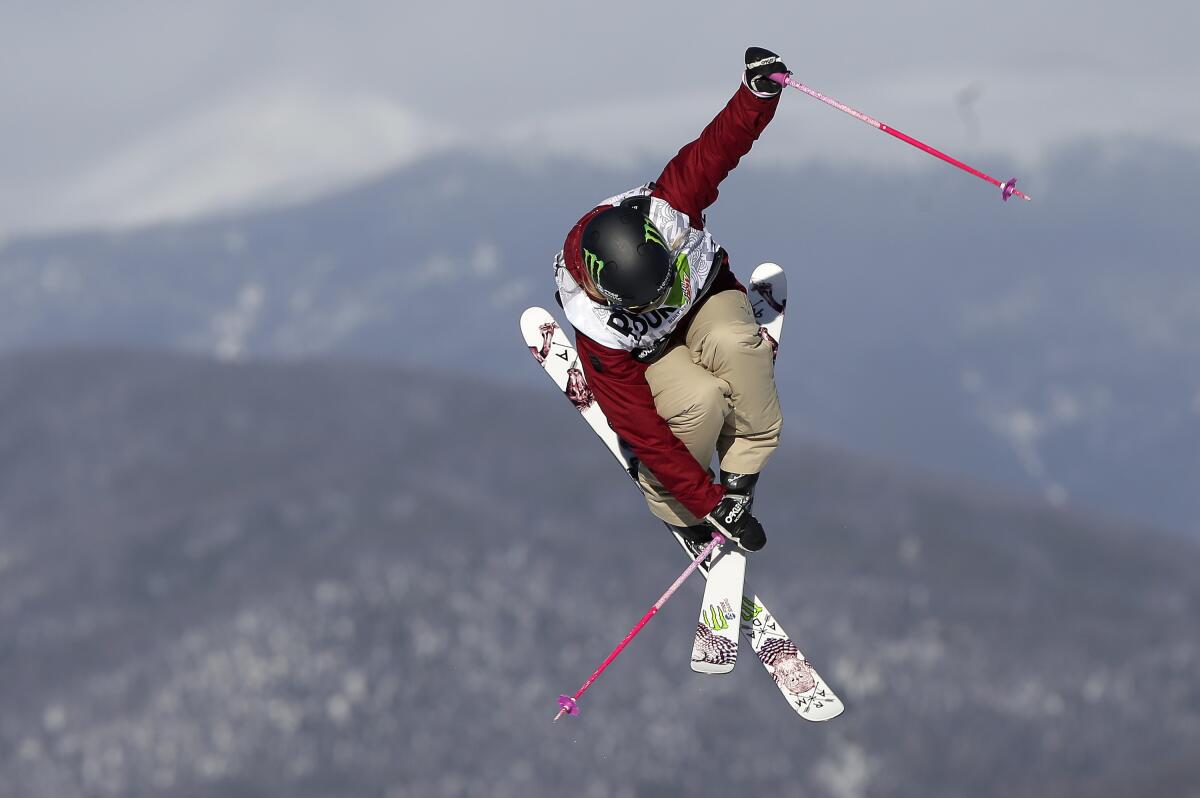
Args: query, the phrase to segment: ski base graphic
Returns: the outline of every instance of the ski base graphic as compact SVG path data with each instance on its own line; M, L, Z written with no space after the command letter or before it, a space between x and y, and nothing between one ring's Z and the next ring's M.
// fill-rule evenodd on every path
M708 562L707 579L691 655L691 667L694 672L709 674L723 674L731 672L737 663L740 602L743 591L746 563L746 557L733 542L726 542L711 555Z

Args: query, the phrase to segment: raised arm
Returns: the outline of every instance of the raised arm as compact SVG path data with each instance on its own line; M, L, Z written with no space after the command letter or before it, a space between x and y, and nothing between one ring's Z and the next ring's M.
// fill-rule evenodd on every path
M786 67L774 54L760 48L750 48L746 54L747 67L742 84L720 113L708 124L697 139L684 146L666 166L655 184L654 194L689 216L693 227L703 227L702 214L717 198L719 184L737 165L774 116L782 87L764 76L770 72L787 72Z

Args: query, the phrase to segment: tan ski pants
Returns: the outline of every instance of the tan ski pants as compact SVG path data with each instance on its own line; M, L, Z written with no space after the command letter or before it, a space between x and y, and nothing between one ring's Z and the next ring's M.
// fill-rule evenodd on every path
M674 343L645 373L659 414L702 466L709 469L715 453L722 469L734 473L759 473L778 445L782 427L782 417L775 384L772 346L762 339L747 295L735 289L712 295L692 317L683 342ZM642 466L638 477L652 514L669 523L686 527L699 522Z

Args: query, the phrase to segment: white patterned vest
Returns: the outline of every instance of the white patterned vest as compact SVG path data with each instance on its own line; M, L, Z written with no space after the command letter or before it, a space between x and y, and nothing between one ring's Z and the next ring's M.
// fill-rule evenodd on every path
M663 305L656 310L634 314L596 302L576 282L565 265L563 252L559 252L555 259L555 272L560 301L567 319L575 329L602 346L630 352L641 359L649 359L661 352L664 343L707 291L715 274L714 262L720 249L708 232L691 227L689 217L659 198L650 197L649 217L662 234L676 266L676 281ZM629 197L650 195L653 185L647 184L606 200L599 204L616 206Z

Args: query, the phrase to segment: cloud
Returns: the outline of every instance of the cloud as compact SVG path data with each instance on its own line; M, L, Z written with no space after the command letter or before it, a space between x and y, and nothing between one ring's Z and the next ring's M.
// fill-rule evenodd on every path
M45 204L57 226L91 222L122 226L194 215L232 207L303 199L458 146L528 163L566 156L614 167L664 161L703 128L737 86L716 90L690 90L657 97L570 103L489 126L440 120L419 113L384 94L285 86L240 93L158 128L90 168ZM1126 133L1130 124L1102 126L1075 113L1089 104L1069 74L1046 78L1030 89L1017 78L998 74L978 81L988 92L974 107L980 130L970 131L963 125L957 98L966 84L951 76L908 72L846 85L843 95L917 137L1004 179L1010 176L996 160L1017 161L1023 175L1035 175L1046 150L1085 133ZM894 171L927 167L930 157L794 91L747 162L754 169L810 163L855 164ZM1064 95L1075 98L1070 112L1051 100Z
M182 73L176 85L163 78L151 98L172 97L172 101L136 103L118 91L106 115L102 88L89 93L81 113L73 97L58 97L58 118L36 125L40 111L32 105L16 116L31 118L17 146L26 156L0 168L0 234L88 226L120 227L306 198L458 146L495 157L528 162L564 157L618 167L663 163L717 113L737 84L737 48L713 62L676 56L661 61L681 69L648 81L642 60L616 62L599 72L565 56L569 45L556 39L550 49L565 70L559 84L536 83L537 61L520 47L505 49L503 58L487 60L494 42L472 53L474 84L465 86L422 72L431 42L411 42L402 62L390 62L366 25L338 39L337 57L312 53L306 33L268 65L251 58L248 46L231 54L241 72ZM816 56L827 43L792 64L807 84L1003 180L1016 173L1033 193L1044 197L1047 186L1038 173L1047 152L1084 137L1101 138L1140 134L1200 145L1200 105L1176 102L1193 90L1184 72L1117 71L1087 55L992 61L947 49L940 60L884 61L882 55L849 65L828 64ZM902 171L928 167L931 157L791 89L748 163L753 170L815 162ZM320 29L319 20L293 20L303 31Z
M47 200L52 215L31 220L36 226L88 224L123 227L242 206L300 200L410 162L458 143L455 134L381 96L367 93L341 94L300 87L277 86L243 92L147 132L139 139L104 158Z
M0 83L6 159L0 165L0 234L20 230L133 224L315 193L427 155L457 141L527 161L555 154L626 166L643 158L661 161L702 128L735 86L743 47L755 41L778 49L801 80L880 120L993 174L1013 159L1031 188L1042 153L1075 138L1144 135L1200 144L1200 105L1192 103L1197 5L1175 0L1153 15L1119 0L1059 3L1015 0L1002 6L930 0L918 5L873 6L868 25L855 4L775 8L769 24L733 5L696 12L692 4L615 1L604 15L542 0L495 3L314 5L231 2L156 6L115 0L99 9L78 8L66 15L51 4L16 5L0 28L6 71L22 78ZM755 169L805 161L860 164L892 170L921 168L929 157L792 91L750 163Z

